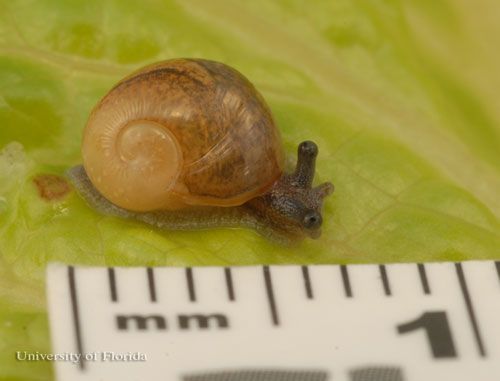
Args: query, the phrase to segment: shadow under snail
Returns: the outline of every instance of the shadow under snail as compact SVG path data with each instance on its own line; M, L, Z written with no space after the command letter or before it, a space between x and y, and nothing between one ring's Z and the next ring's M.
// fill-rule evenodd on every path
M297 165L292 173L284 173L284 155L280 135L268 106L263 98L249 81L236 70L222 63L199 59L173 59L150 65L124 78L103 97L93 110L85 127L82 146L83 164L69 170L68 175L79 194L95 209L105 214L135 219L159 228L176 230L216 227L250 227L273 241L288 244L306 237L318 238L321 233L323 199L333 192L333 185L327 182L312 188L318 148L315 143L306 140L299 145Z

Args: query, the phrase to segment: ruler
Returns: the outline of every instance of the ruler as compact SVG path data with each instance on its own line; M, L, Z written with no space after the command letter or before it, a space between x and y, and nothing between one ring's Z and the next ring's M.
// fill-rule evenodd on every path
M413 381L430 380L479 381L500 380L500 262L473 261L460 263L398 264L382 265L348 265L155 268L124 268L78 267L55 264L49 265L47 283L52 343L57 379L61 381L97 380L200 381Z

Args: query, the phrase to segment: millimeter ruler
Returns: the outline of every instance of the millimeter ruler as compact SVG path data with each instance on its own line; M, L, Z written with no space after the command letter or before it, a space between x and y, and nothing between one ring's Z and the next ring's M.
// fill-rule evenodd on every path
M76 267L59 264L49 264L47 282L53 355L57 356L55 366L58 381L101 380L140 381L383 381L460 380L489 381L500 380L500 262L472 261L419 264L216 267L140 267L126 268Z

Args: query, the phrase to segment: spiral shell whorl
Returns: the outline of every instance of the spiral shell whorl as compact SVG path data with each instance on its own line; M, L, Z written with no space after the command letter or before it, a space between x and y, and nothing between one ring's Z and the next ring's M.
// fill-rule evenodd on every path
M88 175L99 192L116 205L129 210L138 211L147 211L171 207L173 202L170 190L175 184L182 165L182 154L176 139L170 132L168 128L156 122L145 120L134 120L125 124L119 125L109 123L99 130L93 129L92 123L88 124L83 150L84 165Z

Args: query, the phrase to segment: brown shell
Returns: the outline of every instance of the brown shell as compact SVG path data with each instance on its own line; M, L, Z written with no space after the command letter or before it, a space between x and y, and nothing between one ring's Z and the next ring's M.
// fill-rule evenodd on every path
M177 140L182 153L182 169L171 192L186 205L203 205L226 206L238 205L264 193L282 174L284 157L279 132L275 126L270 110L263 98L249 81L237 71L221 63L198 59L177 59L161 62L144 68L122 80L96 106L91 116L92 123L111 124L110 119L122 124L135 120L145 120L158 123L166 127Z

